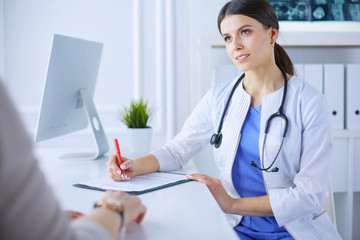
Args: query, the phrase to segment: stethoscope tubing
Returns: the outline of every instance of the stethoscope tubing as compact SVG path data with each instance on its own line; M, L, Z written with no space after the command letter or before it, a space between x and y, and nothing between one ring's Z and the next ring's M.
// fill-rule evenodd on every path
M283 109L286 98L287 92L287 76L285 71L281 66L280 69L284 77L284 87L282 100L281 104L279 108L276 112L269 116L266 122L265 127L264 133L265 133L262 151L262 159L261 168L257 166L257 164L253 161L251 161L250 165L257 168L260 170L268 172L276 172L280 169L276 167L271 169L271 168L277 159L279 155L282 148L285 137L287 133L288 127L288 120L286 116L283 112ZM267 136L269 132L272 120L276 118L277 116L283 119L285 123L284 131L283 131L281 143L278 151L275 157L270 166L265 168L263 163L265 147ZM225 116L226 113L233 95L236 89L242 80L245 76L245 73L243 73L234 85L231 91L222 114L217 133L213 134L210 140L211 146L212 144L216 148L220 147L222 140L222 136L221 132Z

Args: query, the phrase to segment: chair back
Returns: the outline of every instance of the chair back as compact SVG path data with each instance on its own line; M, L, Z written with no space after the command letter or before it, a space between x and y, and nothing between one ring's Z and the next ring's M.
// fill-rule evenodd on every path
M328 214L336 229L336 218L335 209L334 198L331 181L329 181L329 185L328 190L324 199L322 203L322 206L323 208Z

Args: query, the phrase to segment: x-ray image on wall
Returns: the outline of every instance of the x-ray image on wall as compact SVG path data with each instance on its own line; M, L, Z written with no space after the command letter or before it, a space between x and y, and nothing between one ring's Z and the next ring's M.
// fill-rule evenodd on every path
M354 21L360 21L360 0L348 0L346 6L346 8L347 20Z
M345 5L344 2L346 0L326 0L328 1L322 0L313 0L311 4L312 11L311 20L317 21L322 20L330 20L341 21L345 21L346 17Z
M279 20L292 21L356 21L360 21L360 0L276 0L278 1L269 0L277 15Z
M309 12L310 8L309 4L309 0L296 1L292 0L288 0L284 1L270 1L271 4L277 15L279 20L287 20L304 21L309 20Z

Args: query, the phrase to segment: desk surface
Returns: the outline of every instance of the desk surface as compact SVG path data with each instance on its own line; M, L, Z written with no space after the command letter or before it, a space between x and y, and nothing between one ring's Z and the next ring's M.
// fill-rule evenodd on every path
M144 194L139 196L144 204L147 208L147 212L143 222L139 225L135 223L128 225L122 232L121 239L154 239L158 240L165 239L180 240L187 239L238 239L234 231L228 223L225 216L210 193L205 185L197 182L190 182L179 185L157 191ZM65 151L57 149L41 149L36 151L41 166L62 207L67 210L74 210L87 213L92 209L94 202L101 198L104 192L82 189L73 187L72 184L88 180L106 176L106 165L107 157L94 161L78 161L60 160L56 158ZM190 165L184 170L187 172L194 172L196 168Z

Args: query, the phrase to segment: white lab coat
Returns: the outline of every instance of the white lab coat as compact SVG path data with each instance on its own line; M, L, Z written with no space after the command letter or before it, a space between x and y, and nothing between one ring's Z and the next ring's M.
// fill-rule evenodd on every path
M305 82L294 76L288 82L288 88L284 108L284 112L289 122L288 130L281 152L273 167L279 167L279 172L263 172L265 186L270 199L272 210L279 226L284 226L295 239L341 239L327 213L323 213L321 204L327 191L330 175L330 162L332 146L331 130L329 126L327 106L325 97ZM164 146L152 152L159 161L161 170L171 170L179 168L208 143L212 134L216 132L229 94L237 79L230 82L216 86L208 91L186 121L181 132ZM223 137L221 146L213 151L215 162L220 171L220 178L229 195L236 199L240 197L234 187L231 171L241 135L240 131L250 105L251 96L245 92L241 82L233 96L225 118L222 130ZM277 111L281 103L283 92L283 87L275 92L263 97L262 102L259 144L259 152L261 157L265 124L269 116ZM263 162L265 167L270 165L279 147L284 123L279 117L272 121L267 140ZM241 215L227 215L232 226L236 226L241 220Z

